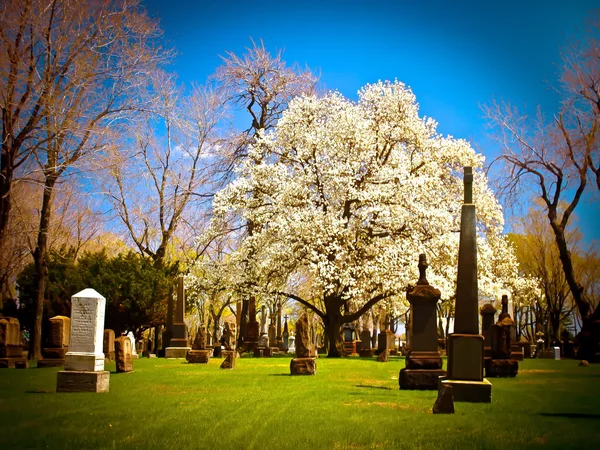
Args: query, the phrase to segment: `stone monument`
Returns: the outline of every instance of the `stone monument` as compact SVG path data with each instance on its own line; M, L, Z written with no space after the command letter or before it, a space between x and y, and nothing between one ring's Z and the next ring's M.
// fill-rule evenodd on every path
M491 402L492 384L483 377L483 357L484 337L479 334L478 311L478 286L477 263L476 226L476 213L472 191L473 175L471 167L464 167L464 203L462 207L460 233L454 331L448 338L448 373L447 378L440 381L440 389L449 384L453 387L454 400L458 402Z
M418 265L420 276L416 286L406 294L412 310L413 318L411 325L412 347L406 359L406 367L400 370L399 377L399 384L401 389L436 390L438 386L438 378L446 376L446 372L442 369L442 360L438 352L436 306L441 296L440 291L429 284L426 278L426 270L428 266L425 254L420 254Z
M296 358L292 359L290 363L290 371L292 375L316 375L316 358L310 357L311 351L310 334L308 317L306 313L303 313L296 323L296 343Z
M481 317L482 321L481 329L482 329L481 333L484 337L484 359L488 359L491 358L491 328L494 323L496 309L491 303L487 303L481 307L480 312Z
M256 300L254 296L251 296L248 301L248 320L246 324L246 334L244 340L244 351L252 352L257 345L257 343L259 336L259 324L256 318Z
M235 348L236 338L236 328L235 323L225 322L223 332L222 339L223 345L225 348L222 352L223 357L225 358L223 362L220 367L222 369L234 369L235 367L236 352Z
M110 361L115 361L115 332L110 329L104 329L103 351L106 359Z
M129 331L126 336L130 341L131 345L132 359L137 359L140 357L139 356L136 350L135 339L134 335L132 331Z
M57 392L108 392L110 375L108 371L104 370L103 337L106 299L95 290L88 288L72 296L71 301L71 319L69 351L65 354L65 370L57 372Z
M371 333L368 329L364 329L360 334L361 345L360 354L359 352L360 357L369 357L369 358L373 357L374 353L373 349L371 347Z
M170 346L165 349L165 358L185 358L190 349L188 341L187 327L184 321L185 305L185 298L184 281L183 276L179 276L178 278L177 301L175 319L172 328L172 336L170 342Z
M283 338L282 351L287 353L289 349L289 334L288 323L287 321L288 317L286 314L284 317L285 323L284 321L283 332Z
M50 324L49 330L50 330L48 342L48 346L42 350L43 359L39 360L37 366L38 368L53 367L60 367L64 366L66 353L68 352L68 348L70 336L70 318L65 316L56 316L48 320Z
M490 329L491 357L485 360L485 366L486 376L491 377L513 377L517 375L518 371L518 361L511 358L511 347L512 335L511 331L515 325L507 310L508 301L507 296L503 296L502 301L502 311L496 324L492 325Z
M206 328L202 326L198 328L196 336L191 350L187 352L186 359L189 363L200 363L204 364L208 363L211 355L211 350L206 348Z
M388 317L386 316L382 331L378 335L378 345L376 353L378 355L386 350L390 353L395 347L395 335L390 329L390 322Z
M133 363L131 341L127 336L121 336L114 341L115 350L116 372L119 373L125 373L133 371Z
M163 330L162 341L163 346L160 350L160 355L158 356L164 357L166 352L166 348L170 347L171 345L173 322L173 311L174 307L173 302L173 288L172 283L169 287L167 310L167 323L164 332ZM132 349L133 357L136 358L137 354L135 345L135 342L132 342Z
M23 355L23 347L21 335L20 324L17 318L9 317L0 317L0 368L27 368L28 364L27 359Z
M261 308L260 336L258 339L257 345L254 349L254 357L266 357L271 356L271 351L269 347L269 339L267 325L267 321L266 306L263 305Z

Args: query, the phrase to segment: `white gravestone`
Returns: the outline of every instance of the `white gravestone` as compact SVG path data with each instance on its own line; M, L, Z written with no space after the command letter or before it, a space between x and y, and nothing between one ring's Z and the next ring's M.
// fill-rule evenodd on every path
M132 356L134 359L139 357L138 356L137 351L136 352L135 338L132 331L129 331L126 336L130 341L131 343Z
M76 371L99 372L104 371L103 337L104 329L106 299L93 289L88 288L72 296L70 339L69 350L65 357L65 371Z

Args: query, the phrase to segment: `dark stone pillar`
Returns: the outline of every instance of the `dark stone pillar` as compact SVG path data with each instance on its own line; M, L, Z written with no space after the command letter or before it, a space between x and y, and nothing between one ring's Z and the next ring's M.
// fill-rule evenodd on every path
M445 376L446 372L442 370L442 361L437 348L437 334L436 305L441 296L440 291L429 284L426 278L426 268L428 267L425 254L421 254L419 258L419 265L420 277L415 288L406 293L412 310L411 332L412 338L412 346L410 354L406 357L406 367L400 371L399 382L401 389L426 389L433 390L437 389L439 377Z
M491 328L494 323L496 308L490 303L486 303L480 310L480 314L482 318L482 329L481 333L484 337L484 358L491 358Z
M476 234L476 212L472 192L473 175L471 167L464 167L464 203L462 207L460 233L454 332L448 338L448 378L440 382L440 388L445 385L452 385L456 401L481 402L491 402L491 383L483 377L483 357L484 337L479 334L478 313L477 257Z

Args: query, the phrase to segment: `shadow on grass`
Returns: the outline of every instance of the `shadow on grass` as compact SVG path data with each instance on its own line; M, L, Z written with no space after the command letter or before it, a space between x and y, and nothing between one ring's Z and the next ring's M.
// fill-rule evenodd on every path
M28 390L30 391L25 391L26 394L42 394L55 393L55 391L43 390Z
M578 419L600 419L600 414L575 413L540 413L539 415L547 417L558 417Z
M288 377L292 375L288 373L278 373L276 374L270 374L267 376L286 376Z
M392 388L384 386L365 385L355 385L355 387L364 388L380 389L385 390L393 390Z

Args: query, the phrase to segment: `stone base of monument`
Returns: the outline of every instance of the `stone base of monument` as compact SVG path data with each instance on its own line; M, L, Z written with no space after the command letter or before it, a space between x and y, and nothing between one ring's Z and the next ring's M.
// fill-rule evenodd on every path
M208 363L212 352L211 350L205 350L191 350L187 352L186 359L188 363L193 364L204 364Z
M524 359L524 353L521 351L511 351L511 359L516 362L525 360Z
M40 368L61 367L63 367L65 363L65 359L59 359L45 358L37 361L37 367Z
M271 348L269 347L255 347L253 353L255 358L256 357L271 357L272 355Z
M400 389L409 390L438 390L438 381L440 377L444 377L447 375L446 371L439 369L410 369L404 368L400 370L399 377L399 383Z
M23 357L4 357L0 359L0 368L27 368L28 364L27 359Z
M110 372L106 371L88 372L90 371L59 371L57 374L57 392L92 392L101 393L109 391Z
M290 371L291 375L316 375L316 358L293 358L290 363Z
M5 347L0 347L0 358L17 358L22 357L23 350L22 346L7 346Z
M361 349L359 355L361 357L367 357L372 358L374 355L374 350L372 349Z
M165 358L184 359L186 358L187 352L191 350L191 347L169 347L165 349Z
M449 385L453 387L454 402L460 402L485 403L491 403L492 384L485 378L481 381L459 380L439 379L438 389L445 385Z
M108 359L110 363L110 361L114 361L115 359L115 352L113 351L109 352L106 352L105 355L105 359Z
M486 374L486 377L515 377L518 373L518 361L510 359L491 359L486 362L485 370Z

